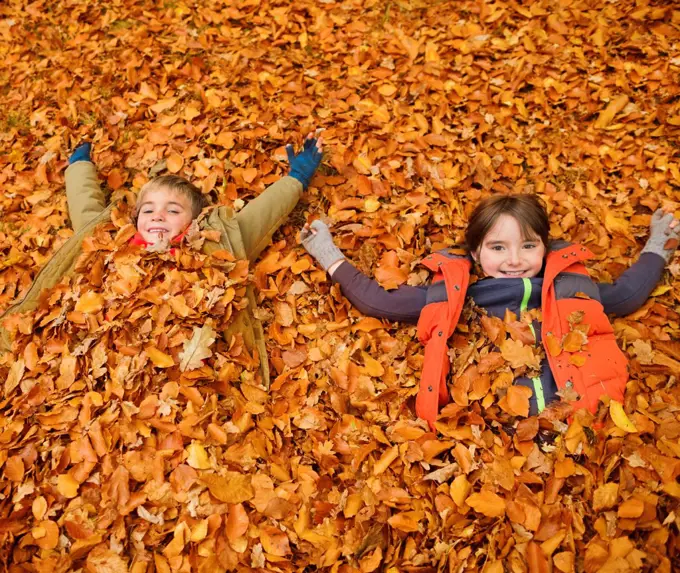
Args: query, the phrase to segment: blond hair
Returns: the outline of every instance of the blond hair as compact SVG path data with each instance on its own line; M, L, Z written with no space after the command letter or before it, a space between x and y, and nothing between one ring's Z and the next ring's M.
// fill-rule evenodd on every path
M200 189L186 179L175 175L164 175L155 178L146 183L141 189L137 197L134 216L136 222L145 194L149 192L163 189L163 190L176 193L187 198L190 202L192 213L192 220L199 216L202 210L208 203L206 197L201 193Z

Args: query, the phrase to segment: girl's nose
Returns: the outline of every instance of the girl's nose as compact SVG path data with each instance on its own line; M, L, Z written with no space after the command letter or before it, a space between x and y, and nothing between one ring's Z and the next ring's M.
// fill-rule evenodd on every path
M520 263L520 252L514 249L510 249L509 254L509 263L513 265L516 265Z

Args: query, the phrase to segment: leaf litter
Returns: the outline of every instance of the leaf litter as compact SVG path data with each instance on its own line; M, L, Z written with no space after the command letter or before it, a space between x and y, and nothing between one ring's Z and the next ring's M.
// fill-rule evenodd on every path
M631 376L624 403L603 405L595 416L558 406L526 419L527 390L510 384L517 371L529 372L540 358L521 317L490 324L470 308L452 338L452 402L441 411L436 435L412 414L422 357L414 329L360 316L297 244L296 232L308 217L327 212L340 248L387 288L427 281L417 260L432 250L460 243L470 208L488 192L535 191L549 206L552 236L583 243L596 255L590 269L598 280L612 280L635 259L657 206L678 211L678 44L680 13L667 3L626 1L597 6L576 2L321 2L249 2L156 5L127 0L101 10L74 2L20 3L0 7L4 121L0 157L0 307L25 294L36 273L70 235L62 176L69 148L87 136L95 142L95 161L114 200L165 170L193 178L215 202L239 208L286 171L283 145L321 127L329 152L299 212L294 213L252 270L239 261L199 254L190 243L170 252L143 253L111 240L123 227L100 229L84 258L80 270L101 258L100 284L81 271L46 294L37 312L13 321L19 337L13 356L2 363L0 533L0 560L9 571L183 571L328 569L335 571L671 571L676 569L680 464L677 379L680 369L677 261L641 310L612 324L630 360ZM257 287L274 375L269 390L260 385L256 358L237 340L219 335L244 300L239 292L251 280ZM548 341L551 355L568 351L577 366L587 339L575 316L567 339Z

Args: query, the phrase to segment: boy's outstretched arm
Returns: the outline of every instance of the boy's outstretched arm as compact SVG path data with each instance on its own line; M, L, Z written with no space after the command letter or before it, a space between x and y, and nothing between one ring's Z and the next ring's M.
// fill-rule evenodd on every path
M254 261L269 243L273 234L285 220L298 202L302 192L308 185L321 161L322 155L321 147L322 139L316 139L310 136L305 141L302 152L294 154L292 146L287 146L287 152L290 165L290 171L288 176L282 178L273 184L257 197L248 203L236 216L248 260Z
M666 214L661 210L657 210L652 217L650 228L650 237L641 252L640 258L612 284L602 283L598 285L602 303L606 313L623 316L633 313L644 304L660 279L666 264L670 261L678 245L678 240L680 236L680 224L671 213Z
M98 180L96 169L90 159L91 143L84 143L77 147L69 159L69 165L65 174L65 179L69 216L75 233L106 208L106 200Z

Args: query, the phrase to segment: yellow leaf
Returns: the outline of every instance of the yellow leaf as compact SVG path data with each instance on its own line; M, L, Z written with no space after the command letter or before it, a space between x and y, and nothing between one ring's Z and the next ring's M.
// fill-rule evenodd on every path
M92 291L88 291L79 298L75 306L75 311L91 314L98 312L103 308L104 302L103 296Z
M206 450L198 442L192 442L185 450L187 457L187 462L193 469L209 469L212 467Z
M605 45L605 41L604 30L600 27L598 27L596 31L591 37L592 41L595 46L601 47Z
M299 274L311 268L311 262L306 258L302 258L291 265L291 271L295 274Z
M383 84L378 88L378 92L382 95L386 97L390 97L396 93L397 89L396 87L391 84Z
M394 445L391 449L385 451L381 457L375 465L373 469L373 475L375 476L379 475L385 471L390 465L398 456L398 446Z
M610 400L609 407L610 417L617 427L629 433L637 433L638 431L634 424L630 420L626 414L621 403L615 400Z
M201 541L206 538L208 530L208 520L204 519L196 524L192 529L190 536L190 541L197 542Z
M174 366L174 361L172 356L168 355L154 347L149 346L145 350L149 358L154 365L159 368L168 368Z
M42 520L47 510L47 502L44 496L39 496L34 499L32 506L32 512L35 519L39 521Z
M372 119L378 123L386 123L390 121L390 116L388 111L385 106L380 106L375 109L372 115Z
M672 290L672 285L659 285L652 291L651 296L659 296L664 294Z
M613 483L608 483L601 486L596 489L593 494L593 502L592 506L594 511L597 512L614 507L618 497L619 484L611 482Z
M237 504L251 500L255 494L252 484L252 479L250 475L232 471L227 471L224 475L212 474L203 475L201 479L208 487L211 494L217 499L226 503Z
M617 217L607 210L604 223L607 230L612 233L618 233L624 235L629 235L629 226L628 221Z
M60 474L57 479L57 489L61 495L69 499L74 498L78 495L79 483L69 474Z
M595 128L604 129L614 119L615 115L625 108L628 103L629 99L627 95L623 94L610 101L606 108L601 112L595 124Z
M439 62L438 48L436 42L427 42L425 50L425 61L428 63L434 63Z
M385 371L382 365L368 354L366 352L362 352L362 356L364 361L364 369L365 373L372 377L379 377L384 375Z
M365 200L364 207L364 211L368 213L372 213L380 209L381 204L380 203L377 199L373 198L368 198Z
M361 494L357 493L354 493L349 495L346 501L343 513L346 518L350 518L355 516L363 506L364 504Z
M471 486L465 475L462 474L455 478L450 487L450 495L457 506L462 507L468 497Z
M158 114L171 109L177 103L177 98L168 98L161 100L155 104L149 107L154 113Z

